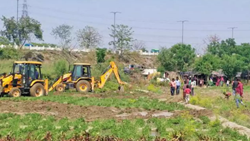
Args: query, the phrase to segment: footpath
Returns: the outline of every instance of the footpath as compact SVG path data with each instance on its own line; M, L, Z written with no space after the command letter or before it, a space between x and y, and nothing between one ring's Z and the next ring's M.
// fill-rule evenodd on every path
M222 124L223 127L229 127L229 128L237 130L240 134L245 135L249 138L250 138L250 129L244 126L238 124L234 122L232 122L223 117L219 116L216 117L214 114L213 116L207 117L211 120L216 120L216 118L218 118ZM182 105L183 105L188 108L190 109L197 110L205 110L207 109L196 105L188 104L183 103L185 102L177 102Z

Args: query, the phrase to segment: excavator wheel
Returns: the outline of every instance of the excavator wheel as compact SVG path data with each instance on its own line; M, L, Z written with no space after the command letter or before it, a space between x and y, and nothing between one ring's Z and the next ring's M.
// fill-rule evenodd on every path
M85 80L83 80L79 81L76 85L76 90L81 93L86 93L90 91L91 87L89 82Z
M44 95L45 94L45 90L43 85L39 83L37 83L33 85L30 90L30 95L34 97L40 97Z
M18 88L15 87L11 89L9 93L9 96L12 97L20 97L21 95L21 90Z
M59 92L63 92L65 89L64 85L62 84L58 84L55 89L55 90Z

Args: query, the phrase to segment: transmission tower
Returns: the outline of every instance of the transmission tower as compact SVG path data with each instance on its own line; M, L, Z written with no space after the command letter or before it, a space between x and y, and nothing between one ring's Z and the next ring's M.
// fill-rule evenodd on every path
M24 0L23 5L22 16L23 18L28 17L28 7L27 0Z

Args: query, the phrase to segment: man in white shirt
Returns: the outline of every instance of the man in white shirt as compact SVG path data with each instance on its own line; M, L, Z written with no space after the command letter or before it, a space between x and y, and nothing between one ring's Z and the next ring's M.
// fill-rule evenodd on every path
M194 96L194 87L196 87L196 82L193 78L192 80L191 85L191 95Z
M181 83L178 76L177 78L176 76L176 82L175 80L176 86L176 94L177 96L180 92Z

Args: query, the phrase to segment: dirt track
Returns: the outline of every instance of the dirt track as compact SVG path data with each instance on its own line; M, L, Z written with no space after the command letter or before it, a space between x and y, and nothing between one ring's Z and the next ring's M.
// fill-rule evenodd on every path
M146 111L142 109L135 108L131 108L121 109L113 107L107 107L91 106L85 107L73 105L57 103L55 102L31 101L24 101L20 102L10 101L0 101L0 113L13 113L23 115L29 113L38 113L42 115L48 115L53 116L59 119L62 118L67 117L72 119L76 118L80 118L82 117L87 121L91 121L99 119L115 119L119 120L121 119L125 119L146 118L144 119L150 118L155 115L162 112L168 113L167 111L160 111L154 110L150 111ZM174 113L169 113L171 115L165 116L158 116L161 117L167 117L178 114L178 112Z

